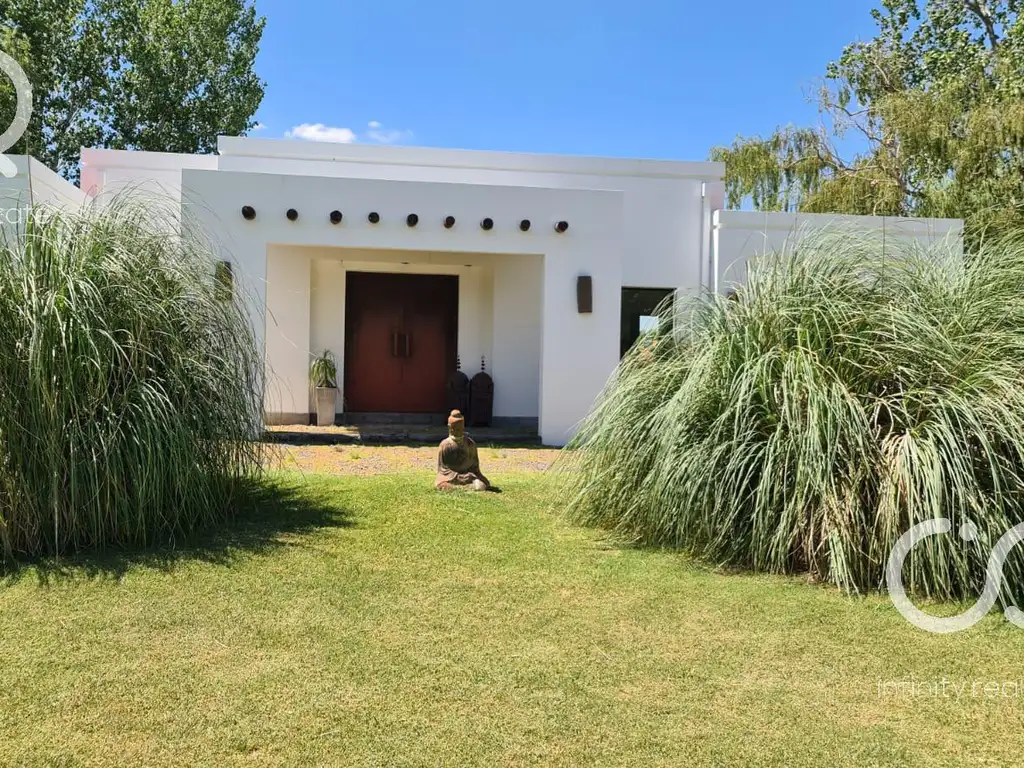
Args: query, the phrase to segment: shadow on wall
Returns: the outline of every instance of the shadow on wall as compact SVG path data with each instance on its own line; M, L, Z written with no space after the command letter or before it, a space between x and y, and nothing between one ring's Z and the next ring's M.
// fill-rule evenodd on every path
M110 550L94 553L81 553L64 557L30 558L0 566L0 571L7 586L35 575L42 587L57 581L102 579L119 580L131 569L139 567L171 572L181 563L194 561L230 567L239 556L268 554L294 544L286 537L303 535L320 529L350 527L354 525L350 512L339 502L337 489L314 486L297 487L293 484L267 478L247 482L233 519L221 526L195 532L176 545L130 550Z

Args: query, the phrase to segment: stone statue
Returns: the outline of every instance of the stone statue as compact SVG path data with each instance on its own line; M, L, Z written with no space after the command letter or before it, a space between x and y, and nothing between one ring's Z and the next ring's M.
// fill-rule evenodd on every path
M476 491L494 490L488 480L481 472L476 444L471 438L465 435L465 421L461 411L453 410L448 419L448 428L449 436L440 443L438 453L438 466L435 487L441 490L448 490L458 488L471 488Z

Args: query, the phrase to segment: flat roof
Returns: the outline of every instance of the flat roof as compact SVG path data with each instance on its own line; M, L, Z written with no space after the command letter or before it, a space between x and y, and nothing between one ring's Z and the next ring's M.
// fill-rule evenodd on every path
M196 154L98 148L90 148L82 147L80 156L82 168L95 167L106 169L117 168L159 170L204 169L217 169L217 154Z
M350 143L313 142L294 139L271 139L223 136L218 138L218 151L221 156L253 157L313 161L341 161L355 163L380 164L556 173L607 176L626 176L680 178L719 181L725 176L725 163L701 161L696 162L542 154L399 146L387 146Z

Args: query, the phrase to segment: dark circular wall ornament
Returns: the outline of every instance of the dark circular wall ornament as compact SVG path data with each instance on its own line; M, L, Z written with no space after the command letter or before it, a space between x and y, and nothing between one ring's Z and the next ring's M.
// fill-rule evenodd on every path
M481 220L480 225L481 228L486 231L489 231L493 229L494 223L492 219L488 217Z
M286 216L289 220L293 222L297 220L299 215L297 209L291 208L286 211Z
M524 219L520 221L519 227L521 231L526 232L530 230L531 226L531 221L528 219Z
M331 223L336 225L341 223L343 219L343 215L341 211L335 210L330 213L329 219Z
M446 229L450 229L455 226L456 220L454 216L448 215L444 220L443 224Z
M569 226L568 222L563 220L558 222L555 226L555 231L560 234L564 233L568 230Z
M374 211L368 214L368 220L371 224L375 224L379 223L380 219L379 213Z
M406 222L408 227L412 228L417 226L419 219L418 214L412 213L407 216Z
M246 205L241 208L241 213L244 219L251 221L256 218L256 212L254 208L250 205Z

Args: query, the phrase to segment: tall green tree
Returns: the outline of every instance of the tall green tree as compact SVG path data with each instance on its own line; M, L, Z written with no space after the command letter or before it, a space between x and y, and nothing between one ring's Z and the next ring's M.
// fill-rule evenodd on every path
M881 7L872 11L879 32L872 40L848 44L839 59L829 64L819 94L820 124L812 127L780 127L770 137L739 137L731 146L712 149L712 158L727 163L727 196L734 207L749 199L758 209L965 218L972 238L1024 221L1024 0L882 0Z
M264 82L254 73L254 63L265 22L249 0L0 0L0 45L22 64L34 88L34 110L29 130L12 152L31 153L68 178L77 178L81 146L180 152L211 152L219 134L243 135L254 126L253 117L264 95ZM14 109L11 90L0 87L0 120L8 120Z

